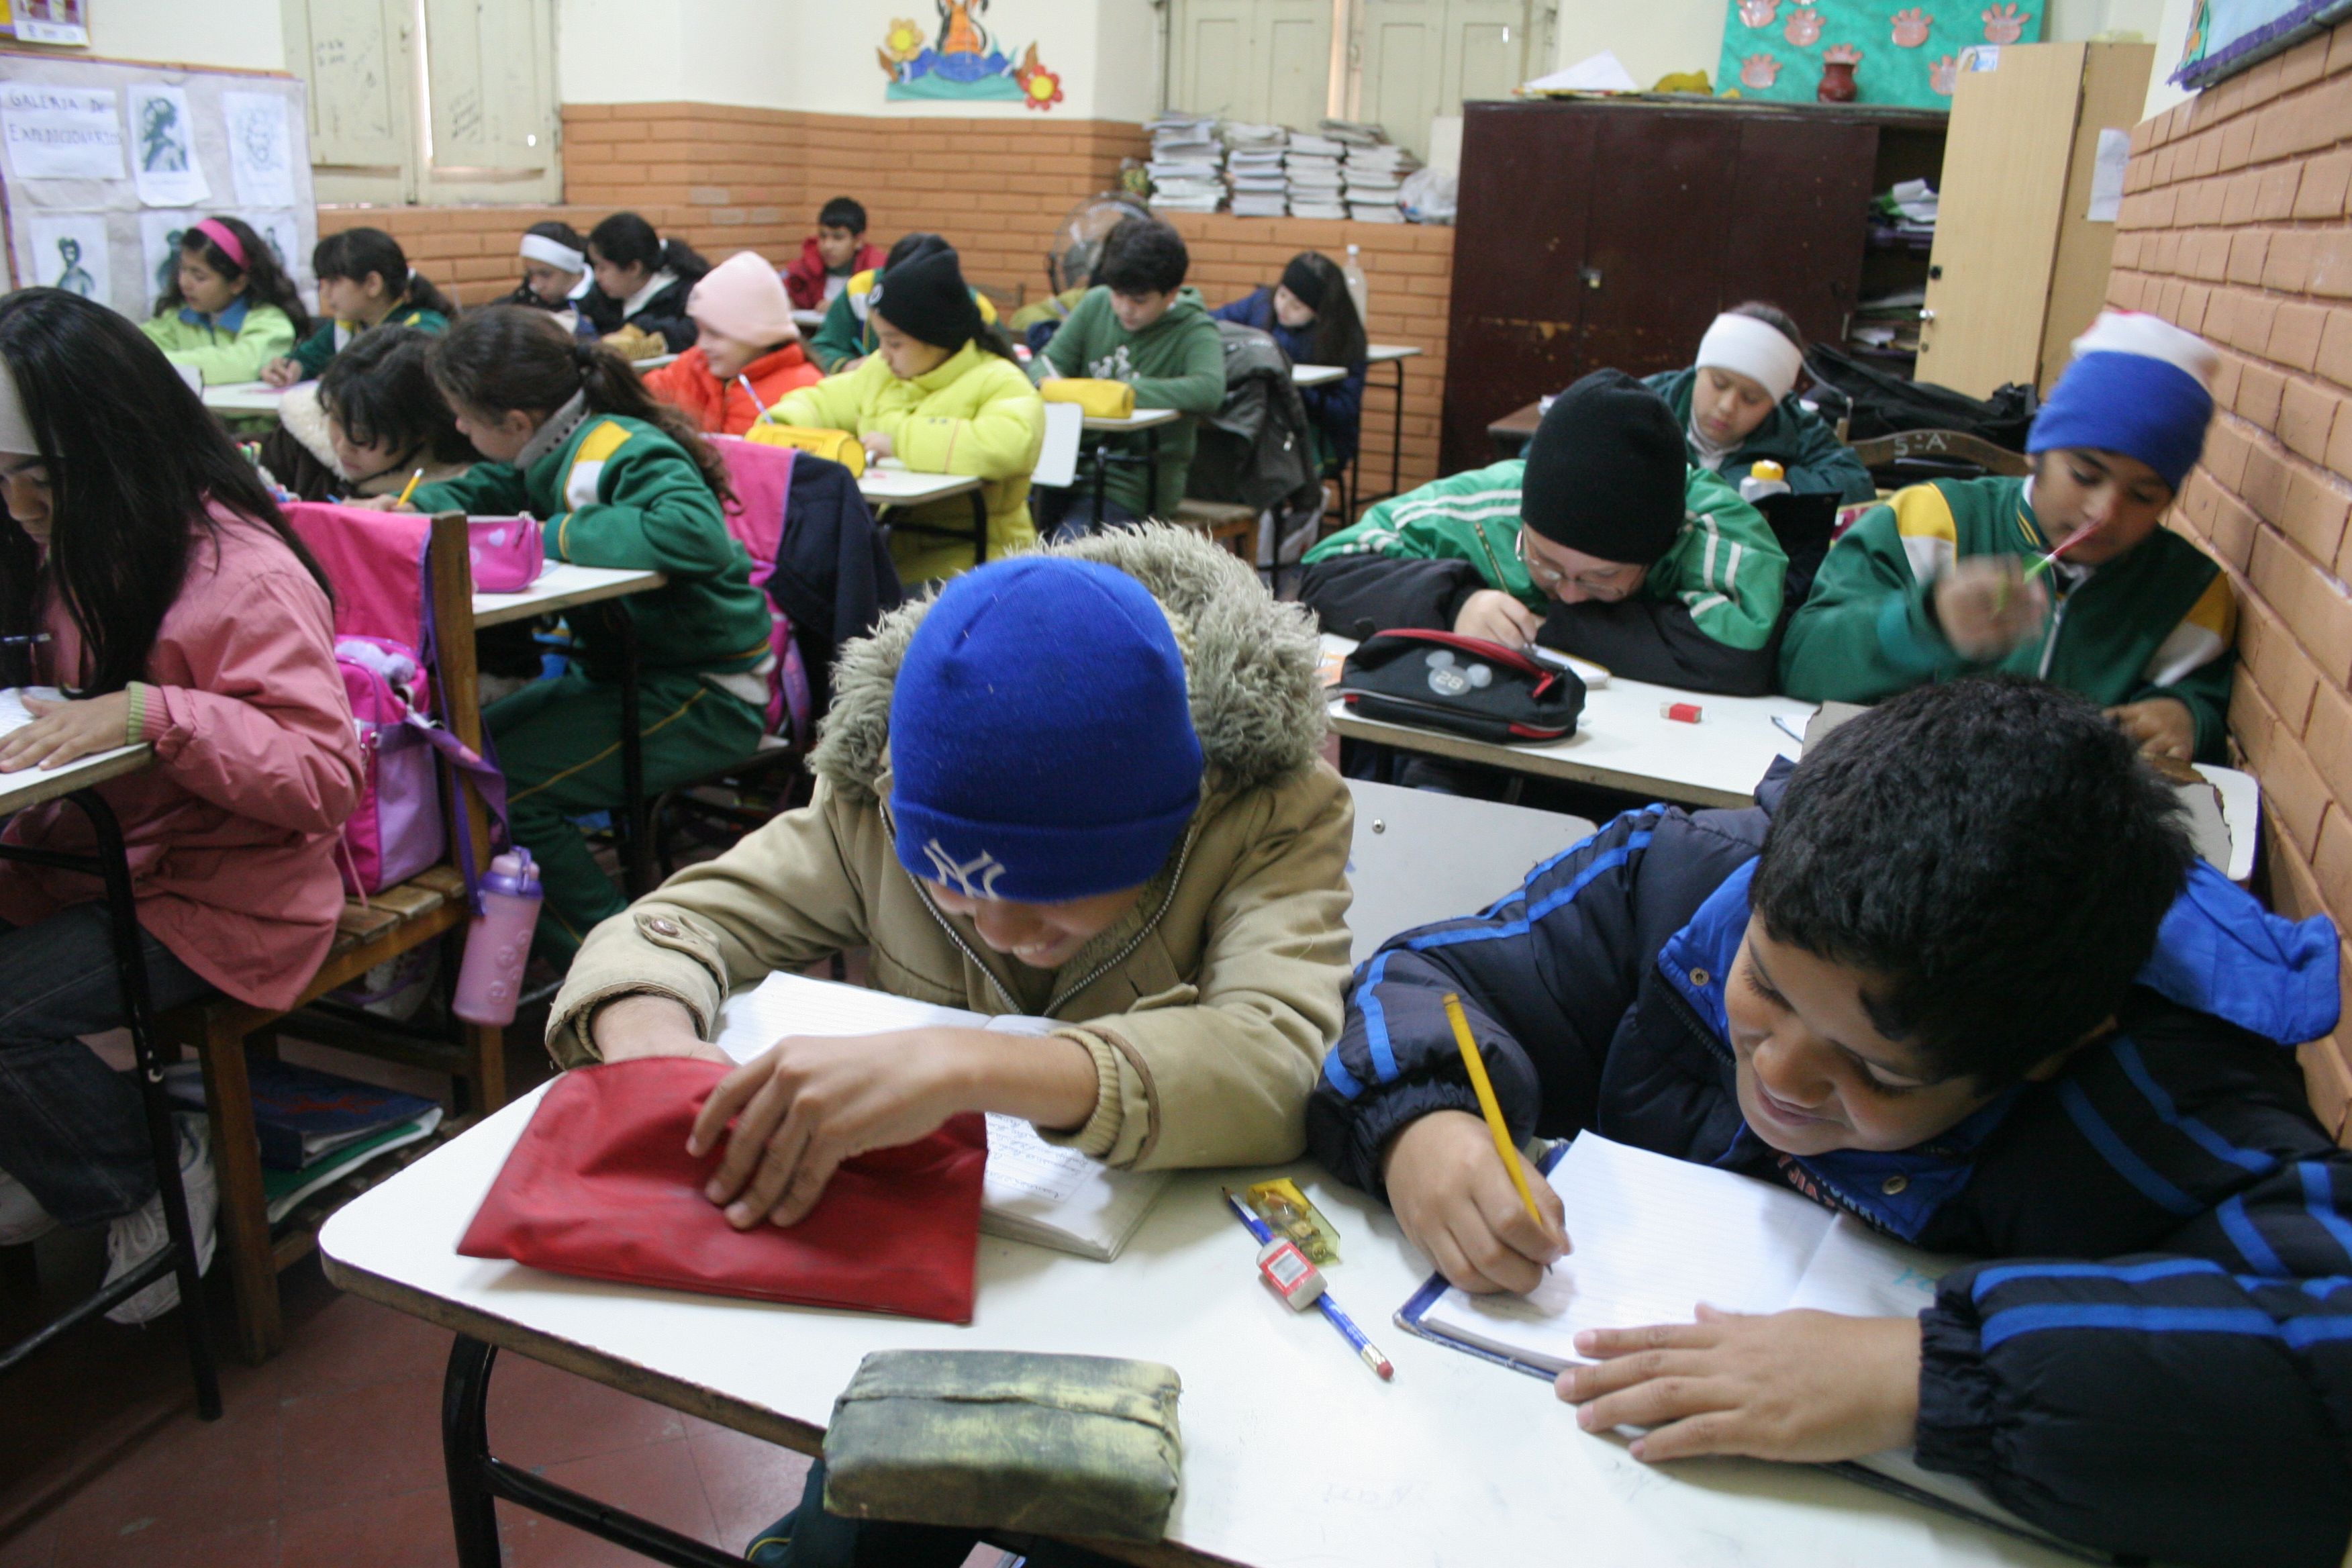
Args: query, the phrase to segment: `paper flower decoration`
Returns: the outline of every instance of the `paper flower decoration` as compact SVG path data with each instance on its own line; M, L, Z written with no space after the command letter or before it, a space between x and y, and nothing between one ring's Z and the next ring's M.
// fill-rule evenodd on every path
M893 63L902 63L914 59L925 47L926 38L923 30L911 19L893 19L887 32L881 52Z
M1036 45L1033 43L1027 48L1022 64L1015 73L1024 108L1043 111L1064 100L1061 80L1057 74L1039 64Z
M1954 56L1947 54L1931 64L1929 78L1930 89L1940 95L1950 97L1954 90L1958 71L1958 62Z
M1822 35L1822 24L1820 13L1811 5L1801 5L1792 12L1784 31L1784 37L1790 45L1802 47L1816 42Z
M1759 90L1768 89L1773 86L1780 68L1779 60L1768 54L1759 53L1748 57L1743 60L1739 73L1739 79L1745 86Z
M1891 17L1893 43L1898 47L1917 47L1927 41L1934 18L1915 6L1896 13Z
M1739 0L1738 11L1742 22L1753 28L1769 27L1777 16L1780 0Z
M1990 43L2003 44L2017 42L2021 37L2027 18L2014 3L1987 8L1981 15L1985 40Z

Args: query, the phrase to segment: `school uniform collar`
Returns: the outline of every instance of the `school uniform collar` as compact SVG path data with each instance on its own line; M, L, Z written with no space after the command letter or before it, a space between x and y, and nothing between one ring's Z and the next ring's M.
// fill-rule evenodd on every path
M192 307L184 305L179 311L179 319L184 323L235 334L240 332L251 308L250 296L241 294L235 299L227 308L210 317L199 312Z
M678 281L677 273L666 268L659 270L622 304L622 312L625 320L636 314L662 291Z
M513 466L517 470L527 474L538 462L561 447L585 421L590 413L584 389L577 393L542 424L514 460Z

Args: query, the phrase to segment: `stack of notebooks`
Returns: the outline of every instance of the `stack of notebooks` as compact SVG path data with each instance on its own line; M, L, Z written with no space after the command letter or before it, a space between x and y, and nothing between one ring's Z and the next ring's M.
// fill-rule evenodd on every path
M1939 206L1938 193L1923 179L1902 182L1874 199L1870 227L1871 237L1883 243L1892 240L1931 243L1935 236Z
M1170 112L1151 123L1151 158L1146 168L1152 185L1151 205L1161 210L1206 213L1215 212L1226 195L1222 175L1225 148L1216 138L1214 119Z
M1341 166L1350 216L1360 221L1397 223L1404 220L1400 206L1402 178L1419 165L1407 150L1382 142L1373 146L1351 146Z
M249 1082L260 1146L267 1213L271 1225L284 1219L306 1196L394 1150L428 1138L439 1124L444 1110L433 1101L293 1064L257 1058L249 1066ZM202 1110L206 1098L200 1064L184 1062L163 1069L167 1094L178 1105Z
M1883 353L1916 354L1919 346L1921 313L1924 303L1924 285L1916 285L1862 298L1855 306L1848 331L1850 343Z
M1345 219L1349 215L1345 201L1341 160L1348 148L1342 142L1317 134L1297 132L1290 137L1285 164L1291 216L1303 218Z
M1237 216L1282 216L1287 212L1287 184L1283 166L1285 148L1290 135L1283 127L1227 121L1220 131L1226 148L1225 174L1231 195L1230 210Z

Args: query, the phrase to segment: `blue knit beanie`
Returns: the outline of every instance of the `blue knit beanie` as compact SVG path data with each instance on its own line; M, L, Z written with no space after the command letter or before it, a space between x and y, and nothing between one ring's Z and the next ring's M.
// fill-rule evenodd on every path
M1192 722L1182 657L1161 607L1136 579L1108 565L1053 556L1027 556L983 565L950 582L911 637L895 684L890 717L891 801L898 858L910 873L971 896L1046 904L1097 895L1149 882L1174 848L1198 804L1204 758Z
M2074 344L2075 358L2036 417L2027 443L2028 453L2063 448L2086 448L2119 453L2144 462L2177 492L2200 457L2214 404L2208 386L2219 359L2202 340L2158 318L2137 312L2106 311Z

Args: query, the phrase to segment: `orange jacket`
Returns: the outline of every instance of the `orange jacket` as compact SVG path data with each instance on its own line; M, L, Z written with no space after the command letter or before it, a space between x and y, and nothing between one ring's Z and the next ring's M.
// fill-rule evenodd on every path
M756 422L761 410L772 406L791 392L822 379L822 373L805 358L799 342L790 342L752 363L743 373L759 394L760 403L754 407L739 377L722 385L709 369L700 347L688 349L671 363L643 375L644 384L655 396L681 409L706 433L740 436Z

